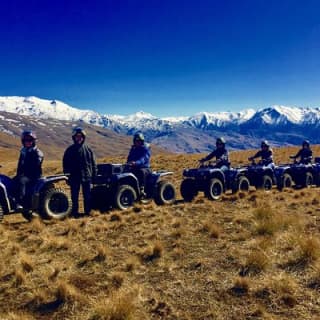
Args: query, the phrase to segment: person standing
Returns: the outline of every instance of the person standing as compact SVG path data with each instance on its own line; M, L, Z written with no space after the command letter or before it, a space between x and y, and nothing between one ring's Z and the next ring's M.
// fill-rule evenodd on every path
M69 175L69 184L71 189L72 209L72 215L75 217L79 217L79 197L80 187L82 187L84 211L85 215L90 215L91 209L91 188L92 180L97 172L96 158L94 153L90 147L85 143L86 137L86 132L80 127L73 128L72 134L73 144L66 149L63 158L63 169L64 173Z
M15 180L17 184L17 199L16 210L19 211L28 210L31 204L30 201L31 197L29 195L30 191L42 174L42 163L44 157L42 151L38 148L36 144L37 138L35 133L30 130L24 130L21 135L22 148L20 152Z

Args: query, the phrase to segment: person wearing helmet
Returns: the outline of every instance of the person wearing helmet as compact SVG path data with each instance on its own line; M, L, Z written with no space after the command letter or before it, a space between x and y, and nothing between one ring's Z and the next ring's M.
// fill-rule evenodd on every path
M31 198L28 196L29 192L35 184L42 174L42 164L44 156L41 150L36 146L37 139L36 135L33 131L29 130L24 130L21 135L21 140L22 146L18 162L16 175L15 180L17 184L17 202L16 207L17 211L27 210L30 206L30 202Z
M150 168L150 164L151 152L149 146L145 142L144 136L140 131L134 135L133 140L133 145L132 145L127 158L127 164L129 168L129 171L133 173L137 178L139 182L140 188L142 193L144 192L144 188L146 184L146 179L148 175L151 171Z
M216 139L216 149L208 155L205 157L199 160L200 163L205 163L203 162L208 161L215 157L216 161L214 167L218 168L224 171L229 169L230 165L229 159L228 152L225 146L225 139L222 137Z
M313 153L310 147L310 143L308 140L304 140L302 143L302 147L298 152L296 155L290 156L290 158L296 160L297 158L301 158L300 159L299 163L304 164L310 164L312 160L312 153Z
M270 167L274 167L273 156L273 152L267 140L263 140L261 143L261 150L260 150L253 156L248 158L249 161L252 161L257 158L261 158L260 162L259 163L266 166Z
M94 153L90 147L85 143L86 137L86 133L81 127L75 127L72 132L72 136L73 144L66 149L63 158L63 169L64 173L69 175L69 183L71 191L72 207L72 215L77 218L79 215L79 196L80 188L82 188L84 211L85 215L90 215L91 207L91 186L93 177L96 175L97 171L96 158Z

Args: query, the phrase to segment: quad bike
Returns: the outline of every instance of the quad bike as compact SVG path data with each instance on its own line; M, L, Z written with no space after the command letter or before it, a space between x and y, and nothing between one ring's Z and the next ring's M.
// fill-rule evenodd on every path
M71 211L71 200L67 193L62 189L55 186L55 183L68 180L67 176L63 174L51 176L41 177L34 186L27 191L28 204L27 208L23 208L21 213L27 220L31 220L33 213L37 213L42 219L62 219L69 215ZM16 183L14 177L13 179L5 175L0 175L0 219L2 219L4 214L17 213L16 206Z
M215 167L215 165L209 162L207 165L200 165L198 168L186 169L183 172L184 179L181 184L180 188L180 192L184 200L188 202L192 201L197 196L198 192L203 192L208 199L213 200L219 200L221 196L225 191L230 190L234 193L241 190L248 191L250 184L245 175L246 169L238 168L231 168L224 171Z
M251 185L256 187L256 189L261 189L267 191L271 190L273 185L276 183L276 180L274 172L274 168L271 167L265 164L263 160L262 160L257 163L253 160L252 160L251 164L247 166L241 168L246 168L246 174L245 174Z
M145 186L141 186L138 179L133 173L128 170L128 166L125 164L98 164L98 173L93 182L92 195L92 204L95 209L106 210L110 208L117 208L121 210L125 210L133 206L134 202L139 201L146 203L153 200L158 205L172 204L175 202L176 194L173 184L165 179L174 173L167 171L157 171L151 172L147 175Z
M315 158L315 163L311 163L307 164L300 163L294 160L293 163L279 165L275 170L275 174L277 182L277 187L280 192L284 188L290 188L294 186L296 188L308 188L315 184L315 185L320 186L320 158Z

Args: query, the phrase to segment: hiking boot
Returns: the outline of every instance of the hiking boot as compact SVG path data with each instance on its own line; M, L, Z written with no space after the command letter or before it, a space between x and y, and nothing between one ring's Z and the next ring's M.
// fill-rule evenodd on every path
M21 204L17 203L15 209L16 212L22 213L23 211L23 206Z

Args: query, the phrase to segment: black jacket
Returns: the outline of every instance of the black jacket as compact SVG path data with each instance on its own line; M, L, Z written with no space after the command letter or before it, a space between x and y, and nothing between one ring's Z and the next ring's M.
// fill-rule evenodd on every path
M261 157L261 160L264 165L269 165L267 164L273 163L273 153L272 149L268 148L270 149L264 150L260 150L251 158L254 159L260 157Z
M25 176L31 179L31 180L35 180L40 178L42 174L42 164L44 156L40 149L36 146L29 148L24 147L21 149L17 168L17 176Z
M80 145L74 144L68 147L65 152L63 158L63 169L64 173L70 175L70 181L74 180L86 182L84 181L91 181L94 176L95 176L97 172L97 168L95 156L93 152L90 147L84 143Z
M211 160L214 156L216 159L216 163L215 167L219 168L223 166L228 166L228 168L230 164L228 156L228 151L224 148L216 148L216 149L204 158L203 157L202 161L206 161Z
M292 157L295 159L300 157L300 163L304 164L308 164L311 163L312 159L312 151L313 150L309 149L301 148L296 155Z

